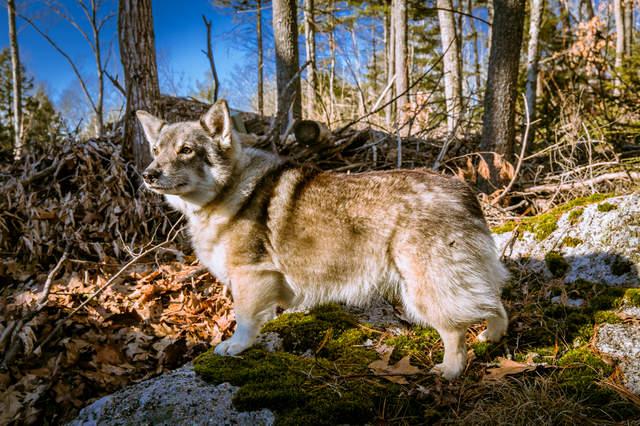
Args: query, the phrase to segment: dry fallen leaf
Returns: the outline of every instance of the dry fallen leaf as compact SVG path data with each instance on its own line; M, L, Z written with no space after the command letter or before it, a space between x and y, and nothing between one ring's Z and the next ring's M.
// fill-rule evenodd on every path
M508 359L500 357L498 358L499 366L497 367L487 369L487 375L486 373L482 380L499 380L504 378L505 376L518 374L529 371L532 371L536 369L536 365L532 364L522 363Z
M389 362L392 351L384 352L383 359L372 362L368 366L376 375L380 375L390 381L399 384L408 384L408 382L404 376L418 374L422 371L420 369L410 364L410 356L406 356L393 365L389 365ZM398 374L397 376L392 374Z

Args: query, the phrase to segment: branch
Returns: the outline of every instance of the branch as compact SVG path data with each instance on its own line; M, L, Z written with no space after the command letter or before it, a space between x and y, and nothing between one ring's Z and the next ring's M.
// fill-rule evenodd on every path
M113 85L122 95L126 97L127 95L126 91L119 82L118 80L118 76L113 77L105 68L104 72L105 74L109 79Z
M69 249L67 248L55 266L48 275L46 280L35 311L40 311L47 303L51 285L52 285L53 279L60 269L66 260L69 253Z
M211 27L212 23L211 20L207 20L203 14L202 17L203 21L206 27L207 37L207 51L202 51L208 59L214 82L214 93L213 100L215 103L218 99L219 87L219 81L213 55L211 39Z
M81 75L80 72L71 58L65 51L61 49L57 43L37 26L31 19L21 14L17 15L26 22L37 32L44 38L48 41L50 45L64 57L72 68L74 73L78 79L82 89L92 108L94 112L97 112L97 108Z
M624 171L622 172L616 172L608 173L586 180L562 184L548 184L529 187L523 190L524 193L550 193L558 191L568 191L573 189L586 187L607 181L618 180L630 180L634 181L640 179L640 172L634 172Z

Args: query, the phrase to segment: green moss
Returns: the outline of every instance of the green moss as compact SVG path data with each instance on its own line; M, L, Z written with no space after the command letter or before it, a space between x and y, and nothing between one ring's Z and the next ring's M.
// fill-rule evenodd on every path
M338 423L357 424L372 422L377 412L378 402L398 395L400 390L396 385L382 380L374 381L369 377L368 365L379 357L376 352L362 347L363 342L372 336L372 331L358 325L355 319L336 305L328 305L313 310L307 314L300 313L286 314L265 325L264 332L276 332L283 338L285 349L300 353L312 351L316 356L311 357L285 352L271 353L261 349L253 348L236 357L220 357L209 351L194 360L195 371L207 380L216 384L226 382L241 387L234 397L234 405L241 410L271 409L277 414L276 424L334 424Z
M640 307L640 289L636 288L630 288L625 291L623 300L625 304L637 307Z
M574 225L578 223L584 211L584 208L577 208L569 212L568 219L570 223Z
M600 212L608 212L614 210L615 210L619 207L617 205L606 202L605 202L603 203L602 203L597 206L597 210Z
M614 324L622 322L621 318L612 311L597 311L594 315L594 319L597 324L603 324L605 323Z
M561 357L558 361L558 366L563 367L559 377L561 387L570 392L581 396L593 403L604 403L616 396L596 384L601 380L606 378L613 372L613 368L606 363L586 347L582 347L570 350Z
M501 234L513 231L517 226L517 222L513 221L509 221L502 224L500 225L492 228L491 231L496 234Z
M563 246L570 247L575 247L581 245L584 241L578 238L572 237L567 237L563 239L562 244Z
M405 330L402 334L388 338L383 342L388 345L394 347L394 357L399 358L408 355L414 355L419 356L431 350L435 344L439 341L440 337L436 330L431 328L415 327L411 330Z
M547 267L554 277L561 277L566 273L569 268L569 264L559 252L555 251L551 251L545 255L545 263Z

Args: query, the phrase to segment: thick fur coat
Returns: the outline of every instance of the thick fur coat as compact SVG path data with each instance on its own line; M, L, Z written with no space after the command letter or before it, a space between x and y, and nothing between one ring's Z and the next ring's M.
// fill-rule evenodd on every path
M198 122L168 124L144 112L137 113L152 148L154 159L143 175L149 189L165 194L167 201L187 215L193 246L199 258L219 280L231 288L238 327L233 336L215 347L219 355L236 355L251 346L263 323L274 316L277 307L307 307L328 302L365 305L374 297L385 295L399 298L413 322L434 327L442 337L445 349L444 361L433 369L449 379L459 376L466 366L465 332L470 325L487 319L487 328L478 338L497 342L506 332L508 320L499 295L508 274L500 260L475 195L466 183L423 170L402 170L356 174L319 172L291 166L275 155L245 146L233 129L226 102L217 102Z

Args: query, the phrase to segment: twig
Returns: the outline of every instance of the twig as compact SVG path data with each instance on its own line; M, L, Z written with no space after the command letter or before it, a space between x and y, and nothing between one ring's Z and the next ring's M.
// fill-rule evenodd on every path
M48 301L48 297L53 280L53 279L60 269L66 260L69 253L69 249L67 248L55 266L48 275L46 280L36 308L36 312L42 310Z
M169 237L177 224L181 221L179 220L171 229L168 234L168 238L163 242L156 245L146 250L126 263L120 270L110 277L108 281L89 296L86 300L73 310L64 318L58 321L54 328L34 350L34 354L39 355L42 351L42 349L49 341L61 328L63 324L94 299L113 283L118 277L132 265L142 258L173 241L179 234L183 228L180 228L173 236Z
M491 204L498 204L509 192L513 186L518 177L525 155L526 150L528 142L528 137L531 125L530 118L530 114L526 98L524 94L522 94L524 101L526 123L524 135L522 140L522 144L521 151L513 176L511 180L507 186L502 192Z
M640 179L640 172L634 172L624 171L622 172L616 172L604 174L593 178L578 182L573 182L562 184L548 184L529 187L524 189L522 193L552 193L558 191L568 191L574 189L593 186L592 185L607 181L616 180L636 180Z
M212 24L211 20L207 20L203 14L202 18L206 28L207 36L207 51L202 50L202 53L207 56L212 74L214 85L213 102L216 102L218 100L219 88L219 80L213 54L211 39L211 30Z

